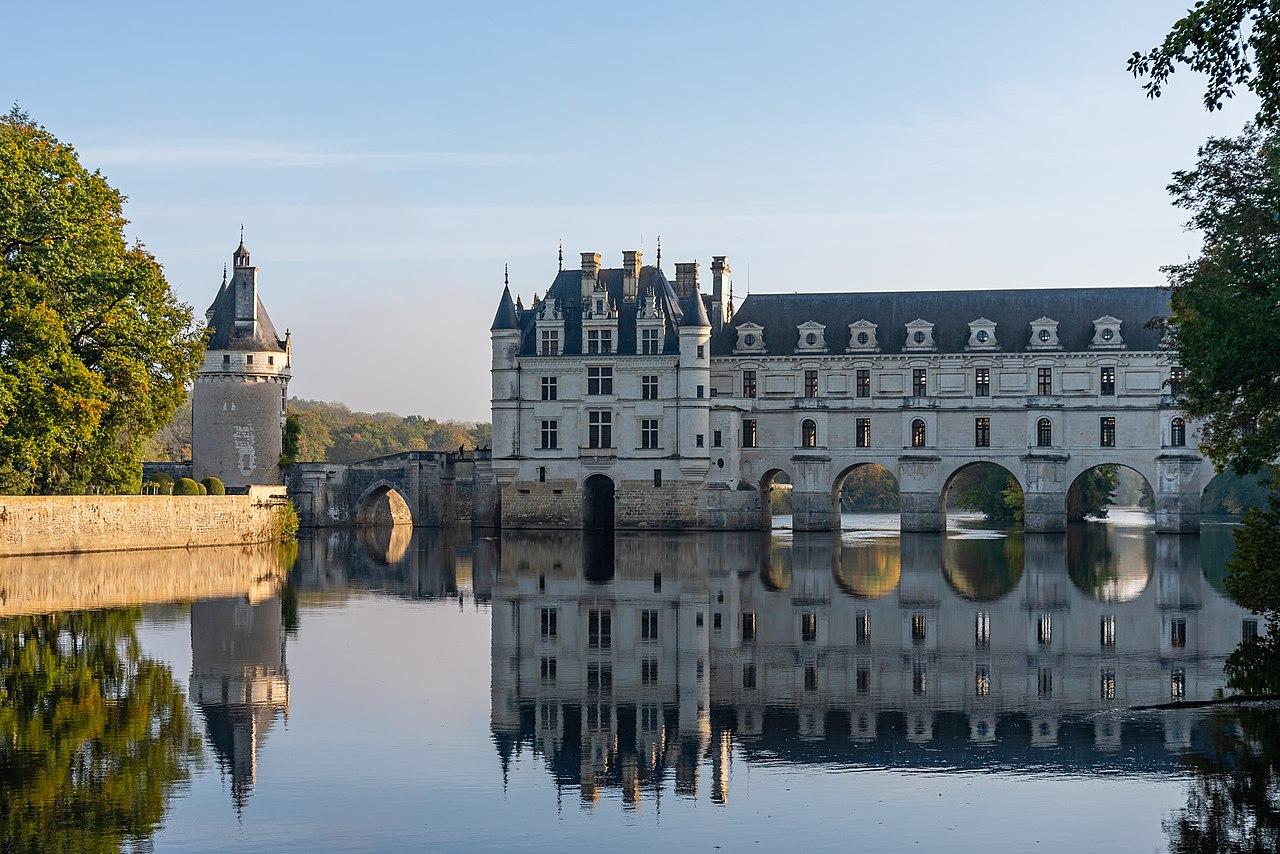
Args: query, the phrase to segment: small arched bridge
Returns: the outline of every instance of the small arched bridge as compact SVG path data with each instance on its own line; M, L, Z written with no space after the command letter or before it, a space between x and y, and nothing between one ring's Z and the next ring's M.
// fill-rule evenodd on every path
M465 525L484 527L496 525L497 493L493 480L488 449L472 451L423 451L407 452L348 463L296 463L285 470L286 486L304 527L337 527L409 523L417 526L442 527Z

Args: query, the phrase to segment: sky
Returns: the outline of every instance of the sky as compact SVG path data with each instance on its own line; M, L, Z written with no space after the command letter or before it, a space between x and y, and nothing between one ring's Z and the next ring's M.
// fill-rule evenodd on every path
M369 1L360 3L26 3L5 11L6 45L0 53L0 104L18 103L127 195L128 232L158 255L178 296L203 316L243 228L275 326L294 332L292 395L345 403L355 409L468 420L489 419L489 327L501 292L504 263L525 302L551 284L561 239L569 268L583 251L600 251L606 266L619 266L624 249L641 249L651 264L659 234L668 277L677 261L699 260L708 282L711 255L728 255L736 293L1162 284L1160 266L1184 260L1198 245L1164 190L1172 170L1189 167L1206 136L1236 134L1252 112L1245 99L1211 115L1199 104L1204 79L1180 70L1164 98L1150 102L1124 67L1130 53L1156 45L1188 0L1106 2L722 3L438 3Z

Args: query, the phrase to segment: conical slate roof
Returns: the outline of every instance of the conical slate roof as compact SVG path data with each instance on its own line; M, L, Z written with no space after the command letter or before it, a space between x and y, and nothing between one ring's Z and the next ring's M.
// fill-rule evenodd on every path
M237 334L236 323L236 287L224 286L210 307L211 315L208 325L213 331L207 349L212 350L285 352L284 343L279 337L260 298L255 297L255 310L256 320L253 334Z
M518 315L510 293L509 287L505 287L490 331L503 330L514 330L519 329Z
M695 286L689 300L689 304L681 320L681 327L710 327L711 323L702 296Z

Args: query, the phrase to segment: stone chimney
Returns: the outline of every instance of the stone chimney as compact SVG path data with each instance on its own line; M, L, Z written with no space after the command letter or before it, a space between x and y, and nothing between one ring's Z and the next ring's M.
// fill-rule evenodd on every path
M247 252L243 259L245 263L236 265L232 280L235 308L235 329L238 336L253 336L257 334L257 268L249 265Z
M581 295L584 300L588 299L595 288L600 267L601 254L597 252L583 252L581 256Z
M713 256L711 267L713 278L711 319L714 328L718 329L732 317L732 307L730 303L729 284L728 278L731 270L726 256Z
M623 254L623 301L633 301L637 299L642 261L642 252L638 250L625 250Z
M695 262L676 262L676 293L680 299L687 299L698 286L699 278L699 263Z

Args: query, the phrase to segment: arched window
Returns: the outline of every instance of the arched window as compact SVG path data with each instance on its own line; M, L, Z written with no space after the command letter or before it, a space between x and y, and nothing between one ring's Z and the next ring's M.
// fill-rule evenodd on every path
M911 445L918 448L926 446L926 430L924 421L920 419L916 419L912 421L911 430Z
M1051 447L1053 442L1052 433L1052 424L1049 418L1040 418L1037 424L1037 446L1042 447Z
M1175 447L1183 447L1186 443L1186 435L1184 418L1176 417L1172 419L1170 426L1170 444Z
M816 423L811 419L805 419L802 423L802 447L811 448L817 447L818 441Z

